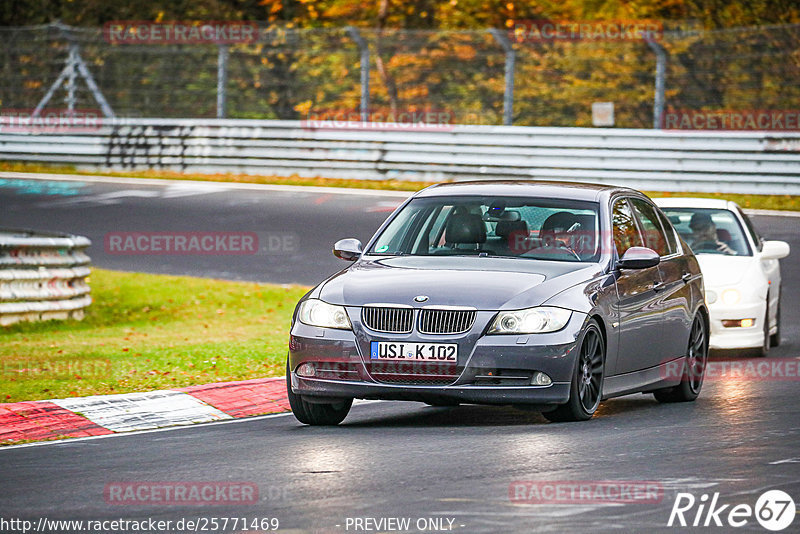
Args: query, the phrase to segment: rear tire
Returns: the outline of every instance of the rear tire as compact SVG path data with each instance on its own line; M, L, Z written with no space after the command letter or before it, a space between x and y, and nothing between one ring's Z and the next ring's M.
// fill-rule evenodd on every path
M681 376L681 383L677 386L657 390L653 392L655 399L662 403L687 402L694 401L698 396L702 387L708 356L708 336L705 322L699 314L695 317L690 335L687 351L684 362L684 366Z
M318 426L335 426L342 422L347 416L352 405L353 399L344 399L343 401L335 403L311 403L306 401L299 395L293 393L291 387L291 375L287 359L286 377L287 395L293 414L298 421L304 424Z
M569 400L552 411L544 412L543 416L551 422L563 422L586 421L593 416L599 405L602 393L604 374L605 352L605 344L599 326L593 318L588 324L583 334L571 382Z

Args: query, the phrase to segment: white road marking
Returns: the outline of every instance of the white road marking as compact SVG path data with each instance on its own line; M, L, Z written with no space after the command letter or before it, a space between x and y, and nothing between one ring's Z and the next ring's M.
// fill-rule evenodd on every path
M37 204L41 207L63 206L85 204L111 205L120 203L127 198L177 198L222 192L228 189L222 184L210 182L206 184L199 185L176 183L170 183L161 191L149 189L126 189L104 193L81 195L45 201Z
M4 446L0 447L0 454L4 451L23 448L47 446L61 446L74 444L78 442L90 441L113 438L119 438L138 435L182 430L192 428L197 428L193 425L182 425L146 430L91 436L76 438L70 438L59 440L54 440L31 443ZM281 413L232 419L201 424L203 427L260 420L291 415L291 412L281 412Z
M313 186L298 186L271 184L264 184L186 180L174 180L82 175L68 175L45 173L0 172L0 178L96 183L120 185L154 186L163 187L175 184L180 184L185 187L207 188L211 184L221 186L229 190L247 190L281 192L308 194L332 194L356 196L368 196L402 198L408 198L413 192Z
M115 432L153 429L171 425L183 425L228 419L233 417L182 391L159 391L114 395L105 395L51 400L51 402L68 410L81 414L92 422Z
M108 205L121 203L124 198L156 198L162 195L157 191L134 189L123 190L93 195L83 195L45 201L38 204L39 207L67 206L70 205L89 204Z
M9 445L0 447L0 454L5 451L23 448L49 446L67 446L80 442L114 438L121 438L143 434L178 431L197 427L193 425L180 425L130 432L124 432L94 436L81 437L21 444L17 445ZM292 415L292 412L282 412L280 413L268 414L257 416L251 416L203 423L199 424L204 427L250 422L288 416ZM383 402L379 400L360 400L358 399L354 401L353 406L365 405Z
M790 458L776 461L772 462L769 462L769 465L777 465L795 463L800 463L800 458L795 457L797 458Z

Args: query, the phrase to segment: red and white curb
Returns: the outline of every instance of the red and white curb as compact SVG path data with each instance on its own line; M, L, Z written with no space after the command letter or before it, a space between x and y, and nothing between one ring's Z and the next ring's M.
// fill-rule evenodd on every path
M176 389L137 393L108 395L0 404L0 444L11 444L21 441L37 441L73 437L84 437L224 420L289 411L289 407L284 378L268 378L233 382L215 383Z

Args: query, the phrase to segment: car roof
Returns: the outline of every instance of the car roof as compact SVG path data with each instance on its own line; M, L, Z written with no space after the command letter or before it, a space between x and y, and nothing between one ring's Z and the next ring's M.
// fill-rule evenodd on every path
M635 194L634 190L622 187L588 183L550 181L514 180L481 180L436 184L424 189L416 194L417 197L459 196L476 195L523 196L549 198L566 198L578 200L596 201L604 194L609 194L619 191Z
M673 197L654 198L653 200L659 207L688 208L696 208L719 209L731 210L737 207L736 203L724 199L712 198Z

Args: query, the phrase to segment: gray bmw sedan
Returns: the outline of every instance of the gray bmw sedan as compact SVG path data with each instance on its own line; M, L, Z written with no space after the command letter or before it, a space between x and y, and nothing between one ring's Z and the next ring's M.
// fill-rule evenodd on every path
M696 258L660 210L644 194L625 188L571 183L490 181L441 184L424 189L405 201L385 222L365 247L356 239L343 239L334 245L334 255L353 263L313 289L300 300L293 315L287 365L287 389L293 413L302 424L335 425L346 418L354 398L417 401L439 406L467 403L510 405L541 411L551 422L589 420L603 399L639 392L652 393L661 402L693 401L701 390L707 358L709 325L702 278Z

